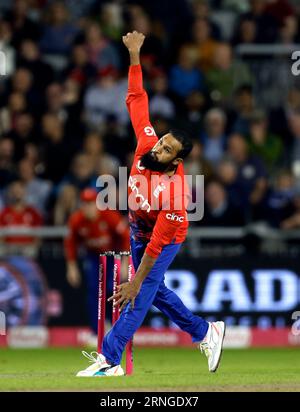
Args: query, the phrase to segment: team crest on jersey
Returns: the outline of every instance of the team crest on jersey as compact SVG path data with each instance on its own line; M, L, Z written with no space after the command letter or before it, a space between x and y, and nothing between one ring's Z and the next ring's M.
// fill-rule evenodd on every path
M158 198L160 193L164 190L166 189L166 187L164 183L162 183L158 185L155 189L153 193L153 195L156 197L154 198Z

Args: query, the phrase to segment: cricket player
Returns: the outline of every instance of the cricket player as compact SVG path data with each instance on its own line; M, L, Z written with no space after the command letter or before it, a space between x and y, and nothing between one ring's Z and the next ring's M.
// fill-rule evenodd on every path
M187 234L188 224L186 209L186 196L183 161L192 149L192 144L184 132L173 130L161 137L157 137L149 120L148 99L147 94L143 87L142 71L140 63L140 52L145 36L135 31L123 36L123 42L129 51L130 61L126 102L137 140L137 146L129 179L128 190L131 252L136 273L132 281L120 285L116 294L108 300L114 299L116 305L120 305L121 314L118 320L104 338L102 352L90 358L93 363L85 370L78 372L77 376L122 376L124 372L120 364L123 351L127 343L141 325L152 304L168 317L183 330L190 334L193 340L207 357L209 371L215 372L219 364L225 331L225 322L208 322L202 318L193 314L183 303L175 293L167 288L164 281L165 273L178 252Z

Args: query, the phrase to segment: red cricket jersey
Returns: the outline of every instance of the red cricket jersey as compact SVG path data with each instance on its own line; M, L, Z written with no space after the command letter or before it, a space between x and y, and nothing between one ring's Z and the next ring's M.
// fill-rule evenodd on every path
M75 260L77 257L78 245L84 245L88 251L99 253L110 250L121 251L125 251L129 250L129 233L128 226L125 220L119 212L111 210L97 211L97 216L95 220L88 220L80 209L71 215L68 222L69 234L65 240L64 245L65 249L65 253L67 260Z
M153 148L158 140L154 130L149 120L148 97L143 87L142 70L140 64L129 67L128 88L126 103L137 140L137 146L128 184L129 217L131 233L136 240L149 241L145 252L152 257L156 257L160 254L163 247L171 243L180 243L184 241L187 233L188 221L186 209L189 198L188 186L184 177L184 168L181 162L172 178L163 173L152 171L141 166L140 162L141 156Z
M15 226L27 228L30 227L37 227L42 225L42 217L35 208L28 206L23 209L19 211L12 207L9 206L4 208L0 214L0 227L8 227ZM32 237L19 235L20 236L8 236L4 238L4 242L11 244L29 244L36 240Z

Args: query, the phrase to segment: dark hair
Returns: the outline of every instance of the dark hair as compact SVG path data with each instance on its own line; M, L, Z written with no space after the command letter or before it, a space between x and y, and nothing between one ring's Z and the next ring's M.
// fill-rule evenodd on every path
M183 159L187 157L190 153L192 151L193 145L193 144L187 133L178 129L171 129L169 132L174 138L182 144L182 149L178 152L177 157L179 157Z

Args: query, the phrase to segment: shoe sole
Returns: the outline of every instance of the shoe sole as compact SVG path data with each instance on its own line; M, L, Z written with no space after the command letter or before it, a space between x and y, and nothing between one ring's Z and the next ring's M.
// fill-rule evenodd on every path
M221 344L221 349L217 364L216 365L214 369L209 371L212 373L215 373L217 370L220 364L223 352L223 344L226 332L226 325L224 322L224 328Z

